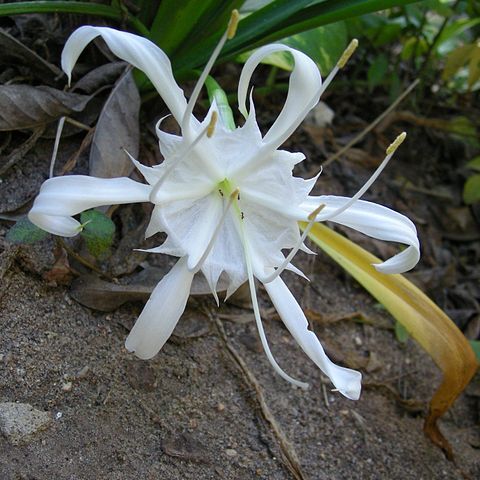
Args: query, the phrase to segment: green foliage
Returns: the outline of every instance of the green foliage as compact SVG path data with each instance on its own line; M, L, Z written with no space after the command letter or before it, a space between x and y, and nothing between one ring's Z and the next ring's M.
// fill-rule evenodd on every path
M480 174L474 174L469 177L465 183L463 193L463 199L465 204L469 205L480 201Z
M388 71L389 63L387 57L383 54L378 55L368 69L367 77L368 79L368 85L371 92L376 86L377 86L383 83Z
M478 361L480 362L480 341L476 340L470 340L470 344L472 348L476 355Z
M7 232L6 239L10 242L16 244L32 244L42 240L48 236L49 234L35 225L26 216L18 220L16 224Z
M339 22L319 27L281 40L281 42L305 53L317 63L322 75L327 75L335 65L348 43L347 30L344 22ZM278 52L269 56L264 63L276 66L283 69L289 70L293 70L293 60L290 54L286 52Z
M87 2L69 1L11 2L0 5L0 16L26 13L57 12L95 15L121 22L126 21L139 33L154 40L172 56L175 73L179 80L195 77L194 70L205 64L219 38L224 31L231 10L242 6L246 0L162 0L158 2L147 2L143 0L128 2L139 11L137 16L130 14L135 8L128 9L123 2L116 0L107 5ZM232 59L242 53L270 42L293 36L316 28L380 10L409 4L416 0L326 0L322 1L302 0L273 0L268 2L259 2L259 9L253 1L253 11L242 18L236 36L228 42L221 54L220 60ZM324 30L318 30L320 38L313 33L306 34L306 40L300 39L304 48L310 48L309 54L317 47L321 50L315 55L321 67L328 70L335 52L335 46L339 51L341 46L319 43ZM143 85L143 79L139 78L138 83ZM152 4L158 5L156 10L152 8Z
M448 55L442 76L444 80L448 81L452 77L465 67L468 72L467 81L468 90L472 90L477 82L480 80L480 41L474 41L474 42L464 45L459 46Z
M84 239L90 253L96 257L99 257L106 253L112 245L115 231L115 225L111 219L101 212L97 210L89 210L81 213L81 221L83 228L80 234Z
M478 156L474 158L467 163L467 167L473 170L480 172L480 156Z
M232 110L229 104L227 96L223 89L220 86L211 76L208 76L205 83L208 93L210 104L211 104L215 101L217 105L218 109L219 115L224 125L231 130L235 130L235 124Z
M408 340L410 336L407 330L403 325L403 324L398 321L395 321L394 330L396 338L400 343L406 343Z

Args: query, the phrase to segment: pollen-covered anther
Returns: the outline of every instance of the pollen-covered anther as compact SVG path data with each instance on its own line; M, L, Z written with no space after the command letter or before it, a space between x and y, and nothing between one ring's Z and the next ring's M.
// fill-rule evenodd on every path
M211 119L207 128L207 132L206 134L208 138L211 138L213 136L215 129L216 124L218 119L218 113L215 111L213 111L212 114Z
M407 135L406 132L402 132L390 145L386 150L387 155L392 155L404 141Z
M344 67L358 46L359 43L357 39L353 39L347 47L340 58L337 63L337 67L340 69L344 68Z
M238 201L240 198L240 191L238 187L230 194L230 198L232 201L235 200L235 197Z
M319 213L325 208L325 204L322 204L320 205L308 215L308 218L309 222L314 222Z
M237 9L233 9L231 15L227 29L227 39L230 40L235 36L237 29L240 17L239 12Z

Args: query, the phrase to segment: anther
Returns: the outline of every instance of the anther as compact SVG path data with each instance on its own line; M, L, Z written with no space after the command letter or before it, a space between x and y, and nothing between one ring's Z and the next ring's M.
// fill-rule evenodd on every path
M237 29L239 21L240 16L238 10L234 9L231 14L227 29L227 39L230 40L235 36Z
M395 140L386 150L386 156L382 162L369 179L352 198L351 198L342 206L336 209L325 217L321 219L322 223L324 221L330 220L334 218L348 209L352 205L362 197L363 195L374 182L378 177L389 162L397 149L406 138L406 132L402 132Z
M218 189L219 194L223 197L224 195L222 190L220 189Z
M322 204L314 210L309 214L307 218L308 218L309 222L314 222L319 213L324 209L326 205L324 204Z
M230 199L233 201L235 198L236 196L238 200L239 198L239 188L237 187L230 195Z
M207 128L207 137L210 138L212 137L214 132L218 117L218 113L215 111L213 111L212 114L211 119Z
M386 150L387 155L392 155L403 142L407 136L406 132L402 132L395 140Z
M345 50L340 58L337 63L337 67L340 69L344 68L344 67L358 46L358 42L359 43L357 39L353 39Z

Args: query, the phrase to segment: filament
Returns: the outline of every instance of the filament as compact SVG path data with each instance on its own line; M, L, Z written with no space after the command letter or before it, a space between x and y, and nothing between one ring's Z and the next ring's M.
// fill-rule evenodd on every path
M269 283L276 279L287 267L295 256L302 246L307 236L315 222L318 215L323 208L325 208L325 204L322 204L314 210L308 217L309 222L302 235L295 246L279 267L269 276L262 280L262 283Z

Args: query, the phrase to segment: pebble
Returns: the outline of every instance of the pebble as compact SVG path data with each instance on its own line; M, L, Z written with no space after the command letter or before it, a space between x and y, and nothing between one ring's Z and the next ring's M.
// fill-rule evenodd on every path
M235 457L237 455L237 451L233 449L226 449L225 452L226 455L230 457Z
M0 404L0 431L9 442L15 445L30 443L34 435L38 432L44 430L50 426L52 422L51 415L47 412L36 409L29 404L23 403L5 402Z
M71 391L73 387L73 383L70 381L62 384L62 391L66 392L70 392Z

